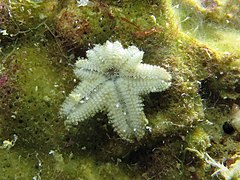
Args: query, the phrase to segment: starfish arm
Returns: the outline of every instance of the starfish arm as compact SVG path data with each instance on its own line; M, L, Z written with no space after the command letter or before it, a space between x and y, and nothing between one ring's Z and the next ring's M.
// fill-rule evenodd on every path
M126 67L135 67L142 62L144 52L139 50L138 48L134 46L132 46L128 47L126 50L125 48L125 53L121 55L128 61L126 61L125 66Z
M75 106L71 109L70 113L67 114L67 119L65 120L65 124L68 125L74 124L74 125L78 124L78 122L84 121L90 117L94 116L97 112L102 111L105 107L106 102L105 101L109 93L109 87L107 83L104 83L97 88L97 91L92 91L88 98L83 102L80 101L74 105Z
M128 110L127 117L128 115L128 123L131 129L132 137L132 138L136 138L138 140L142 138L145 133L145 127L147 123L146 117L145 116L143 112L143 106L141 98L137 95L132 94L132 96L130 93L126 94L124 100L125 100L125 104Z
M110 81L108 82L109 92L108 97L104 100L107 100L107 104L106 109L108 113L109 123L111 123L114 129L122 139L128 140L131 141L132 136L130 127L127 122L127 113L125 110L125 108L118 91L117 90L114 83Z
M80 68L75 68L74 73L76 76L77 77L80 79L86 80L85 79L90 81L90 80L92 81L98 79L105 79L103 75L99 72L91 70Z
M165 90L171 86L171 82L166 81L159 79L147 79L149 78L143 79L139 79L125 78L128 83L128 86L134 89L139 95L143 95L147 94L151 92L160 92Z
M126 60L122 55L125 54L125 48L124 50L120 42L118 42L112 43L108 41L104 44L106 45L101 47L102 48L96 47L94 48L92 53L95 54L97 54L97 58L94 58L98 61L101 71L105 72L112 68L117 68L121 66Z
M143 107L142 100L135 90L130 85L129 87L129 82L121 78L119 78L116 83L121 93L122 98L124 103L126 112L127 120L128 125L130 129L129 133L131 134L127 135L133 139L134 138L136 138L138 140L142 138L142 137L145 133L145 127L147 123L146 117L145 116L143 112Z
M62 105L60 111L60 115L64 115L62 116L68 115L72 112L79 103L84 102L85 99L88 98L89 94L92 92L93 92L97 85L101 84L101 82L95 82L83 81L71 92Z
M60 111L60 115L67 116L74 111L76 107L79 103L83 103L86 99L89 99L89 96L101 86L106 80L103 76L98 76L98 79L97 77L87 80L83 81L71 92L62 105ZM89 81L90 80L92 81Z
M78 59L75 64L75 68L74 72L77 77L78 77L78 72L82 70L83 70L90 72L94 72L92 71L99 72L100 70L100 69L97 64L93 62L85 59ZM79 78L81 78L80 76Z
M133 67L128 67L123 69L123 73L122 71L121 74L123 77L132 77L135 79L155 79L162 80L168 82L172 81L171 80L171 76L165 69L158 66L156 66L145 64L138 64L137 66Z

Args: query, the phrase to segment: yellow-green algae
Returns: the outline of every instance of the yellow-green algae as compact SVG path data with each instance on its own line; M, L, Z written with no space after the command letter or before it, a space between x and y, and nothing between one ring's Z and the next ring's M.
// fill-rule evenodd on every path
M176 18L181 28L188 34L203 42L210 47L220 53L226 53L230 52L239 55L240 41L240 33L239 29L240 25L239 4L238 0L229 1L221 0L204 1L184 0L179 1L177 0L173 0L173 8L176 14Z
M18 137L16 144L10 149L1 149L1 162L0 174L3 179L24 179L28 178L47 179L200 179L209 179L214 170L193 152L185 148L190 148L202 152L207 152L215 159L221 161L239 153L239 135L235 133L228 135L223 132L222 125L229 120L232 104L240 104L240 63L239 44L238 15L239 7L236 1L210 1L176 0L112 1L108 0L103 2L95 1L90 6L78 7L74 0L51 1L26 1L17 0L13 1L3 1L4 13L0 26L8 35L0 34L2 70L0 76L0 140L11 139L15 133ZM117 136L107 124L106 116L101 114L95 116L92 120L85 122L68 132L58 114L59 106L67 95L77 83L71 69L77 56L84 56L86 50L96 43L102 43L108 40L119 40L126 46L133 44L145 52L144 63L159 65L167 69L173 76L172 88L163 93L153 93L145 98L145 113L149 121L149 130L143 141L130 144L121 140Z

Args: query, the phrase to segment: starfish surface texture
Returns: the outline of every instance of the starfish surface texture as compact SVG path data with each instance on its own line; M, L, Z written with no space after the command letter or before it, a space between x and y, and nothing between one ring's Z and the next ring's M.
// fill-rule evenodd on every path
M112 43L108 41L103 45L95 45L94 48L87 51L87 59L79 59L76 63L74 74L82 81L69 95L61 106L60 114L66 116L65 125L75 125L93 116L98 112L102 111L107 113L110 122L115 130L121 138L130 141L142 139L146 129L147 120L143 111L143 104L141 96L153 92L158 92L163 91L171 85L171 75L164 69L158 66L143 64L142 61L144 52L139 50L136 46L131 46L126 49L122 47L121 43L117 41Z

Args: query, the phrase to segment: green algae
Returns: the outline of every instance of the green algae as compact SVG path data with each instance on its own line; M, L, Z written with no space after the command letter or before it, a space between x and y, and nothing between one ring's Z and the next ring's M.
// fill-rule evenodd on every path
M4 10L5 16L0 27L10 33L7 37L1 34L1 63L3 68L0 73L0 102L1 106L0 117L0 138L5 139L11 139L13 134L17 134L18 139L14 147L9 150L1 149L1 175L7 179L20 178L64 179L172 179L176 178L187 179L209 179L214 170L193 152L189 152L185 148L191 148L203 152L208 152L213 158L221 161L225 158L229 159L235 154L239 153L239 134L225 135L221 126L230 119L230 112L233 104L239 104L239 82L240 76L239 53L239 32L237 24L239 20L237 13L239 9L237 1L194 1L190 0L178 1L127 1L109 1L101 2L95 1L93 6L76 7L76 1L61 1L53 1L13 1L10 8L12 16L7 16L8 9ZM120 41L126 46L134 44L145 52L144 63L159 65L171 72L173 79L171 88L163 93L154 93L145 97L145 113L149 121L149 125L146 135L142 141L130 144L119 139L107 122L106 116L98 115L86 122L68 131L64 128L63 120L58 115L59 107L67 94L71 91L76 83L72 70L72 66L77 56L84 56L86 49L96 43L104 43L107 39ZM7 81L3 81L3 77L7 77Z
M102 5L100 3L92 5L93 6L78 7L74 1L70 1L66 8L62 9L60 13L57 15L56 22L56 31L62 38L63 43L65 43L65 46L77 46L82 45L80 46L91 44L99 43L103 43L111 36L113 29L115 25L115 21L111 15L111 12L109 8Z
M20 33L25 33L36 27L41 23L45 21L47 21L51 22L51 21L54 17L55 13L57 9L58 2L54 0L52 1L34 1L28 0L24 1L20 0L14 0L9 2L5 2L8 10L8 17L6 23L6 27L9 33L13 34L15 36Z
M238 42L240 37L239 34L240 34L238 26L240 20L239 15L236 14L239 9L239 2L235 1L231 1L222 2L214 1L208 6L202 7L204 6L200 5L193 1L173 1L174 6L174 10L176 14L178 24L182 28L185 33L189 34L207 45L211 48L218 51L219 53L223 53L230 52L235 54L236 52L239 56L239 44Z
M12 122L8 128L4 130L4 134L12 133L12 131L20 136L22 141L26 141L27 143L34 142L45 143L50 139L43 134L55 135L55 130L50 128L45 128L47 120L51 124L55 124L57 117L53 115L56 114L58 110L56 105L60 103L60 99L56 98L64 95L59 90L61 85L59 82L57 72L51 65L47 54L43 47L25 47L21 46L21 48L17 48L8 60L9 66L13 66L16 68L8 82L7 86L10 88L15 87L15 90L2 99L2 108L6 109L5 114L6 122ZM11 103L6 105L4 99L11 99ZM12 129L10 132L9 129Z
M75 157L69 157L72 155L62 155L54 151L55 155L49 154L46 155L28 151L28 154L24 155L19 154L20 150L18 148L18 152L14 152L6 150L0 150L1 156L1 167L0 171L2 179L80 179L115 179L123 179L125 180L132 179L131 173L126 173L130 170L125 169L124 172L122 169L111 163L97 163L93 158L85 156L85 157L81 156ZM137 175L134 179L138 179Z
M25 179L32 178L34 173L35 169L31 167L31 163L30 161L23 158L17 153L15 152L9 152L4 149L3 151L2 149L0 150L1 156L1 163L0 168L1 178L6 179Z

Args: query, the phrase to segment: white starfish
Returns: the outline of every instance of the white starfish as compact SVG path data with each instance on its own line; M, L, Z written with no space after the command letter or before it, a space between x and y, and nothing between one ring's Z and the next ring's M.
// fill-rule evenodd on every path
M138 140L142 138L145 132L147 121L144 113L143 112L143 104L140 96L151 92L159 92L168 88L171 84L171 75L164 69L158 66L154 66L142 63L142 60L144 52L139 50L136 46L131 46L126 49L123 48L120 42L111 42L107 41L104 45L97 45L92 49L87 51L87 59L80 59L76 62L76 66L74 71L76 76L82 81L70 94L63 103L59 113L67 117L65 123L67 125L76 124L93 116L98 112L103 111L107 113L110 122L115 130L121 138L130 141L136 139Z

